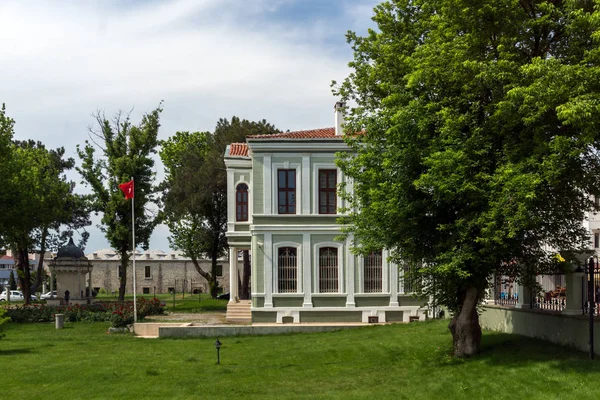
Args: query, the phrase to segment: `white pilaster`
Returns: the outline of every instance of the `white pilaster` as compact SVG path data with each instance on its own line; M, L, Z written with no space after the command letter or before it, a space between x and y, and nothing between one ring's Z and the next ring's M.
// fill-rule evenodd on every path
M84 297L82 292L81 285L81 270L79 269L77 269L77 275L78 289L77 296L78 298L82 298Z
M235 214L236 200L235 191L234 184L235 186L234 177L234 170L227 170L227 199L229 199L227 206L227 224L228 228L227 230L231 232L235 230L234 228L235 222Z
M515 308L531 308L531 293L530 289L525 286L521 284L519 284L517 288L518 297L517 302Z
M312 308L312 300L311 296L312 292L311 271L311 253L310 238L310 234L304 232L303 237L303 242L302 249L303 255L302 259L303 281L304 298L303 305L304 308Z
M273 294L273 270L274 266L273 260L273 256L272 233L265 233L264 238L264 264L265 272L264 270L265 282L265 301L264 308L273 308L272 292Z
M88 303L91 303L93 298L92 278L92 272L90 268L88 271L88 287L89 287L87 295L88 299Z
M385 264L389 270L390 282L389 281L390 293L390 306L395 307L399 307L398 298L399 274L398 266L397 265L386 260ZM386 250L381 254L385 256L387 260L389 254Z
M272 192L272 170L271 155L265 154L263 158L263 194L264 214L268 215L272 214L273 195Z
M230 296L229 303L235 303L238 296L238 290L237 285L238 287L237 262L237 249L232 246L229 250L229 280Z
M388 261L389 257L389 253L387 250L383 250L382 253L382 292L391 292L390 271L392 267L390 262ZM396 280L396 290L398 290L398 283L397 285L398 280Z
M310 214L310 196L312 191L316 190L316 188L312 188L310 184L310 155L302 155L302 189L301 193L302 199L302 207L301 214Z
M582 306L583 295L582 290L584 274L583 272L577 272L573 273L566 273L566 304L565 308L562 312L562 314L569 315L582 315L583 311Z
M50 270L50 285L51 299L54 299L53 293L55 289L54 286L54 274L53 270ZM58 291L57 294L58 296Z
M346 241L346 249L345 253L347 256L347 268L346 279L347 277L346 286L347 299L346 302L346 307L355 307L355 300L354 296L355 290L355 261L356 257L349 251L351 244L351 236Z

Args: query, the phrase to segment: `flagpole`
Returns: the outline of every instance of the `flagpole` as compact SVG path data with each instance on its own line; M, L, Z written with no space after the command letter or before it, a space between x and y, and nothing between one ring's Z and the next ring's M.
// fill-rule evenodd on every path
M135 240L135 224L134 203L135 193L133 193L132 199L132 231L133 253L133 287L134 309L134 323L138 322L137 321L137 312L136 291L136 274L135 253L136 249ZM135 192L135 184L133 187L133 192ZM131 180L134 181L134 179L132 176Z

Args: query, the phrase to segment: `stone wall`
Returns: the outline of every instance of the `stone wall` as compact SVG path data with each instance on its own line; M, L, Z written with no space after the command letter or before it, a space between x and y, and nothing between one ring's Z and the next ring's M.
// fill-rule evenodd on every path
M572 347L585 352L589 352L589 315L581 315L571 316L558 313L542 312L529 309L521 309L487 305L483 310L480 316L480 322L483 329L522 335L533 338L537 338ZM600 355L600 321L596 320L594 324L594 333L595 353Z
M149 294L158 293L156 294L168 293L173 289L181 293L184 286L186 293L197 291L208 293L208 282L198 273L191 260L165 259L146 259L136 259L136 278L137 294L144 294L144 290ZM94 259L90 257L89 261L93 265L92 276L92 287L97 289L102 288L108 292L118 292L119 284L118 270L119 260ZM224 292L229 292L229 262L221 259L217 265L221 265L222 275L218 277L218 281ZM127 268L127 284L126 293L133 294L133 268L130 264ZM204 260L199 263L204 271L210 271L211 261ZM238 270L242 270L242 261L238 261Z

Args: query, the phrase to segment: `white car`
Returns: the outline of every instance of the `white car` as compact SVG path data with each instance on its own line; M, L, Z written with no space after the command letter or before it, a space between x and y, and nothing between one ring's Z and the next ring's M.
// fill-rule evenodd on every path
M24 296L22 292L17 290L11 290L10 293L10 301L24 301ZM7 299L7 293L5 290L4 292L0 294L0 301L6 301ZM32 294L31 296L31 300L33 301L37 301L38 300L37 296L36 296Z
M24 301L24 297L22 291L12 290L10 292L10 301ZM0 301L6 301L7 299L7 292L6 290L0 294Z
M57 291L52 291L41 295L40 298L44 300L50 299L50 298L54 297L55 299L57 296Z

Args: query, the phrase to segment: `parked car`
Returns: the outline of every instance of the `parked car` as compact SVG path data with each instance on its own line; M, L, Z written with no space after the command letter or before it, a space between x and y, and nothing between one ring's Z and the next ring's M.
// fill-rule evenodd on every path
M46 300L51 298L52 297L57 297L57 292L56 290L54 291L48 292L44 294L40 295L41 299Z
M10 293L10 301L24 301L24 296L22 292L17 290L11 290ZM0 301L6 301L7 299L7 293L5 290L4 292L0 294ZM38 299L36 295L32 294L31 295L31 300L33 301L37 301Z
M229 300L230 298L230 293L228 292L226 293L224 293L217 296L216 298L222 300Z
M10 301L24 301L24 297L22 292L17 290L11 290L10 293ZM6 301L7 299L7 292L6 290L0 294L0 301Z

